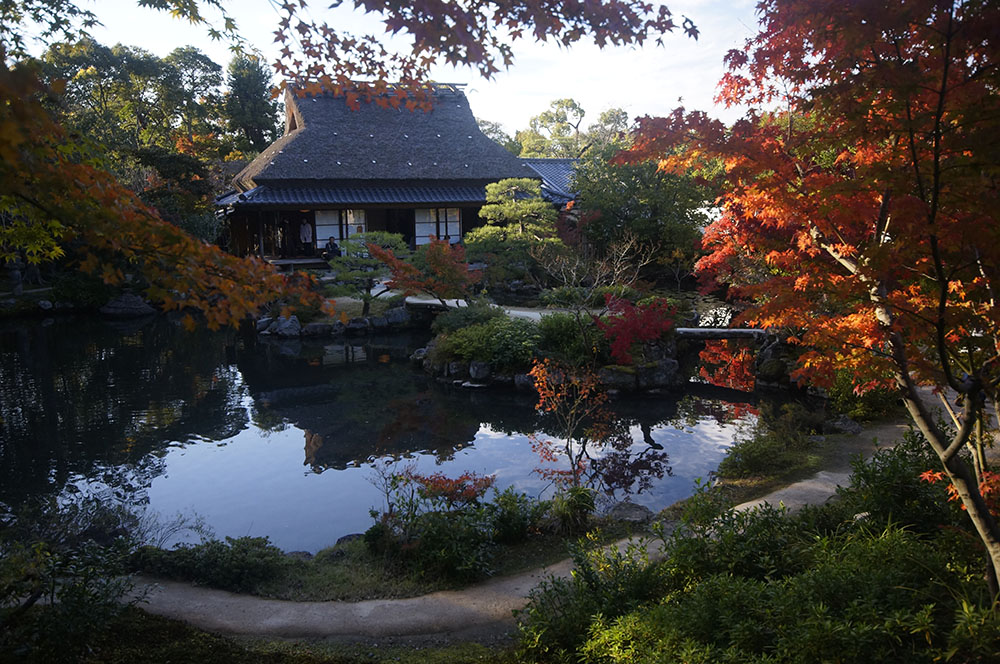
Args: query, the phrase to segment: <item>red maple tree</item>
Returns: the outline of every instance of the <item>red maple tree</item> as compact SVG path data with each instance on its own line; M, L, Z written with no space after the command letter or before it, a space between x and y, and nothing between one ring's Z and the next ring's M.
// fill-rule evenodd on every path
M834 366L853 369L857 385L868 385L887 370L914 421L935 452L989 555L994 582L1000 567L1000 529L979 489L985 463L967 464L958 453L967 447L982 461L977 425L996 428L985 416L984 401L997 402L1000 379L1000 310L995 300L1000 271L1000 190L997 178L1000 149L1000 53L997 42L1000 7L994 3L922 0L904 3L765 0L760 3L761 29L743 50L730 52L720 94L723 102L761 108L727 128L699 113L674 112L669 118L643 119L632 158L658 158L665 169L683 169L717 160L725 164L726 191L719 200L723 213L705 232L706 255L698 269L735 284L734 292L754 304L746 319L756 325L788 330L788 340L804 348L797 376L822 384L830 379ZM949 433L938 426L921 395L921 385L958 396L957 432Z
M465 258L464 248L460 245L452 245L431 235L431 242L427 245L422 246L415 257L408 261L398 258L392 251L373 244L368 244L367 248L371 255L386 264L392 274L385 284L388 288L402 291L407 295L423 293L438 299L443 305L449 299L468 300L473 285L481 279L481 272L470 270Z
M594 323L609 341L612 358L621 364L628 365L633 363L633 353L635 345L639 343L656 341L674 327L675 308L663 299L657 298L646 303L634 304L626 299L607 294L604 302L610 314L604 318L594 317Z

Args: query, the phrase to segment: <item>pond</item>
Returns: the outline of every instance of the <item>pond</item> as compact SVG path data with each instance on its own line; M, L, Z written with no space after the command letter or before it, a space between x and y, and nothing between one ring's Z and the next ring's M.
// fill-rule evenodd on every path
M427 337L399 335L333 342L266 342L233 332L185 331L164 318L137 323L112 323L82 316L0 326L0 502L13 506L32 496L95 496L155 512L166 521L178 514L201 517L217 536L267 536L282 549L316 552L346 534L364 531L372 522L368 510L382 508L382 496L374 481L378 468L416 467L417 472L456 475L466 471L496 475L496 488L512 486L533 496L549 496L552 486L534 470L540 465L531 438L552 438L552 424L535 412L533 396L504 389L477 391L434 382L407 361ZM718 465L740 426L753 417L743 404L713 398L709 387L693 385L682 393L622 397L612 402L614 413L630 437L622 458L605 466L616 469L614 501L624 497L657 510L691 494L695 477L706 477Z

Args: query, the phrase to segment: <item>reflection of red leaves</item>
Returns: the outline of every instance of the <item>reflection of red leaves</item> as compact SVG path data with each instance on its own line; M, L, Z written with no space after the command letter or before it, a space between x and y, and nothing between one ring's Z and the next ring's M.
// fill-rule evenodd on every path
M714 340L705 342L705 347L699 354L702 365L699 369L699 374L711 385L746 391L753 391L755 385L754 362L753 354L747 346L738 344L729 340Z

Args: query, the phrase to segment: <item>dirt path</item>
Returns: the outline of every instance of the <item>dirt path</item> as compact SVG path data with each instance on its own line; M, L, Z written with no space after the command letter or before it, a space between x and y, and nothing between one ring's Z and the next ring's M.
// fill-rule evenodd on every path
M151 613L185 621L199 628L220 633L280 638L321 638L330 640L390 643L438 644L462 640L492 642L508 639L514 625L512 611L524 606L529 591L548 575L568 576L572 562L566 560L545 568L517 575L495 579L463 590L438 592L416 598L376 600L357 602L301 602L267 599L196 586L186 583L139 578L139 586L148 584L148 596L143 608ZM737 508L746 509L763 502L780 503L793 510L804 504L821 504L834 495L837 484L846 484L850 469L850 459L858 453L869 455L876 449L873 439L884 445L898 441L907 427L901 424L876 424L855 435L842 434L831 438L837 453L827 468L812 477L776 491L762 499L745 503Z

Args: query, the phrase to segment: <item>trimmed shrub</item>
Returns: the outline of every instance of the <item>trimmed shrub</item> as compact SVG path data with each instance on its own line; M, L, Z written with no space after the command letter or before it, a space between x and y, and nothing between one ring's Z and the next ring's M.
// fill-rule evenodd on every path
M506 314L502 308L486 303L477 302L465 307L452 308L438 315L432 324L432 331L436 334L449 334L464 328L489 322L494 319L502 317Z
M580 306L596 308L604 308L607 295L611 295L615 298L625 299L634 302L639 296L639 291L627 286L607 286L591 288L568 286L556 287L558 288L547 289L540 294L539 299L543 305L551 307L575 307Z
M581 322L575 315L567 313L553 313L542 316L538 325L539 333L539 352L545 356L573 366L579 366L596 360L600 362L608 355L608 344L604 336L594 324L588 315L584 314Z
M435 352L447 357L457 357L467 361L476 360L486 362L500 369L516 369L528 366L535 355L540 337L537 325L532 321L519 318L503 317L493 319L486 323L463 328L445 336L439 337Z

